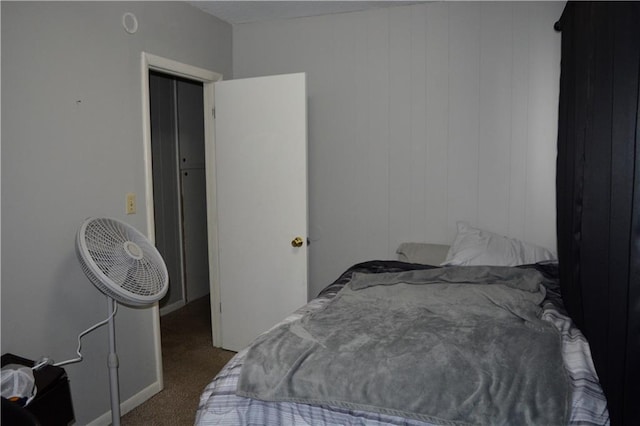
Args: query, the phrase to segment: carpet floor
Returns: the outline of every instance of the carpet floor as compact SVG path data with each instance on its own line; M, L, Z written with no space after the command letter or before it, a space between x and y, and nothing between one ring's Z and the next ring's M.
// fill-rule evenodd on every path
M205 387L235 353L212 347L209 295L189 303L184 307L160 318L162 346L164 389L144 403L122 417L120 425L127 426L149 425L158 426L166 425L170 426L193 425L201 393Z

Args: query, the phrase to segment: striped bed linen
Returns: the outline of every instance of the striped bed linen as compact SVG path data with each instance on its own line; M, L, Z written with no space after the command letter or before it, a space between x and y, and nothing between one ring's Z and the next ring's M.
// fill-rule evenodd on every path
M201 395L195 422L197 426L228 425L365 425L372 426L393 425L416 426L436 426L436 424L394 416L329 406L311 405L286 402L269 402L237 396L235 393L241 368L248 349L244 349L235 355L206 387ZM561 333L563 360L570 379L572 392L569 425L609 425L609 417L606 400L598 380L590 353L589 345L585 337L566 314L563 307L558 302L560 295L552 289L548 293L548 298L543 304L542 319L551 322ZM320 308L330 301L351 277L353 271L362 271L361 264L369 272L395 271L398 262L366 262L355 266L345 273L334 283L323 290L320 295L273 327L298 320L303 316ZM444 424L458 425L457 421Z

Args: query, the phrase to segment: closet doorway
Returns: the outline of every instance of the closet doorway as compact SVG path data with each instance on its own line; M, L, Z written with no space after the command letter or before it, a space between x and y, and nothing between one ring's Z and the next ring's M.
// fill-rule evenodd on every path
M205 153L205 136L203 83L156 71L149 70L149 92L152 170L155 243L166 263L170 279L169 291L159 304L161 316L182 307L191 301L207 296L210 290L207 221Z

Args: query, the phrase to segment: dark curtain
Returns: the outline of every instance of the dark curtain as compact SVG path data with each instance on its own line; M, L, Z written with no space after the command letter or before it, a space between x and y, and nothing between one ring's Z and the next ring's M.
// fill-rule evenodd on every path
M607 397L612 425L640 425L640 144L639 109L640 53L640 3L626 2L569 2L555 28L562 32L562 45L557 172L557 230L561 285L566 308L573 319L589 340L596 369Z

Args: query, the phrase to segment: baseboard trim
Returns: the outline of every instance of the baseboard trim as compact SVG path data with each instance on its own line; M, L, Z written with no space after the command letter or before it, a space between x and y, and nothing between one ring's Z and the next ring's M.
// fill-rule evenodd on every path
M161 316L163 316L179 309L185 306L186 305L184 300L180 300L169 305L163 307L159 309L160 315Z
M124 415L145 402L163 389L159 381L157 381L125 401L120 404L121 416ZM88 426L107 426L111 424L111 409L91 422L86 425Z

